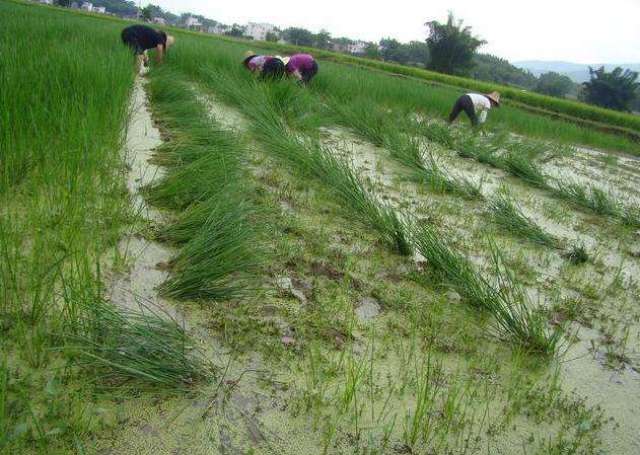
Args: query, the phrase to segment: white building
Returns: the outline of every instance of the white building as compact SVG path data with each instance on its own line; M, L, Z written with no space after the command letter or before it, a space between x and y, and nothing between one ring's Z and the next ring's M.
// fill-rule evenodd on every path
M81 6L81 9L87 11L93 11L93 4L90 2L83 2Z
M265 41L266 37L269 32L274 32L278 28L274 25L266 23L257 23L249 22L246 27L246 31L244 33L245 36L251 36L255 40L260 40Z
M152 17L152 22L156 24L162 25L166 25L166 21L164 18L160 17L154 17L153 19Z
M365 51L367 47L368 43L367 43L363 41L358 41L354 43L349 45L347 51L352 54L363 54Z
M223 34L228 31L231 27L227 25L219 23L214 26L210 26L207 28L207 32L211 34L215 34L219 35Z
M94 6L92 10L93 12L102 14L106 14L106 7L102 7Z
M53 4L53 0L39 0L39 3L48 5L52 5Z
M191 16L188 16L185 20L185 26L188 28L193 28L191 29L203 27L200 21L196 18Z

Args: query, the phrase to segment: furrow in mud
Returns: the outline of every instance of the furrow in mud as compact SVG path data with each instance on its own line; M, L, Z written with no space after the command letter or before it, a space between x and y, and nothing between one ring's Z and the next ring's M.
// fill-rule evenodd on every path
M120 241L118 247L120 256L124 258L128 271L115 276L109 284L109 297L112 303L126 309L138 309L149 306L179 321L183 321L184 317L172 304L158 295L157 289L168 277L167 267L175 252L165 245L145 238L139 233L134 232L126 235ZM162 168L149 162L153 155L155 148L162 144L160 132L154 125L148 108L143 78L137 77L131 99L130 116L125 145L125 159L128 165L127 185L134 210L143 225L151 223L163 223L164 217L160 211L148 205L142 194L142 189L163 177L164 173ZM137 226L138 230L144 226Z

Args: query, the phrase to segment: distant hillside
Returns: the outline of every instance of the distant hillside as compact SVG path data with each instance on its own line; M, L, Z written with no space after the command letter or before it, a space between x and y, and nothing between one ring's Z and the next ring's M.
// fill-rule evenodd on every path
M603 65L608 72L618 66L635 71L640 71L640 63L602 64L582 64L560 61L521 61L512 63L515 66L527 70L537 76L543 73L551 71L566 75L576 82L581 83L589 80L589 67L598 68Z

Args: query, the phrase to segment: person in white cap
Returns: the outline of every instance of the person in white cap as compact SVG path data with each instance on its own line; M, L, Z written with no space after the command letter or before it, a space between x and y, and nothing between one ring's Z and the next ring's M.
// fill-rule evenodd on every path
M466 113L474 127L484 123L486 120L488 111L493 107L500 107L500 95L497 91L487 94L468 93L458 98L449 116L449 123L453 123L462 111Z

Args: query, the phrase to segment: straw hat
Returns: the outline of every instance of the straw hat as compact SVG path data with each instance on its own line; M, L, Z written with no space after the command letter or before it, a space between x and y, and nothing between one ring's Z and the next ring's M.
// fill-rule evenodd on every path
M253 56L257 54L251 50L249 50L245 52L244 55L245 58L248 58Z
M290 57L288 56L284 57L282 57L281 60L284 64L286 66L288 63L290 59Z
M496 91L493 92L485 95L485 96L495 103L498 106L500 106L500 93Z
M168 47L172 46L175 42L175 37L171 35L167 35L166 43L166 47Z

